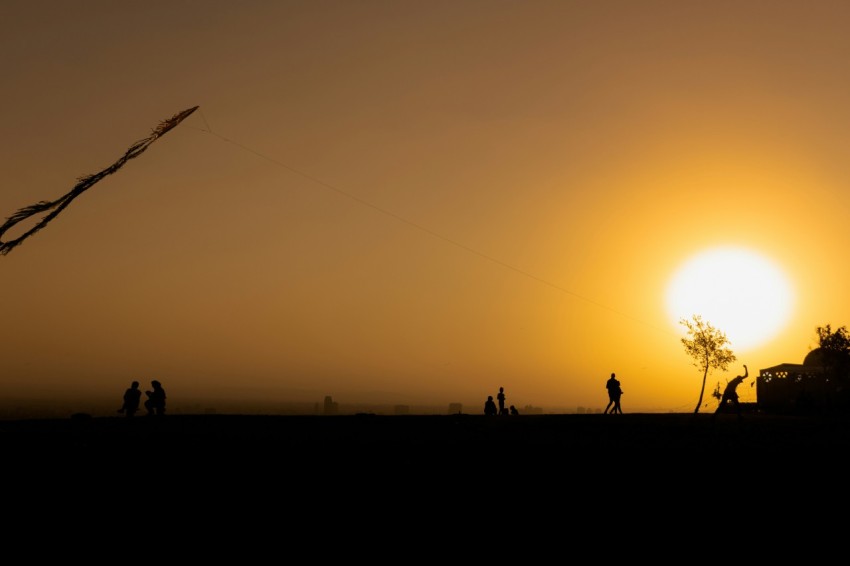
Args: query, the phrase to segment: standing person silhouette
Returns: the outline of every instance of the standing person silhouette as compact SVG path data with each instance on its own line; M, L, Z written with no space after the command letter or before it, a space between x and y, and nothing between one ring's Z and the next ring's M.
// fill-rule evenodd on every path
M606 383L606 387L609 397L609 402L605 409L604 413L608 413L609 409L611 409L611 414L623 413L620 406L620 396L622 395L622 391L620 381L616 379L615 373L612 372L610 377Z
M504 393L504 388L500 386L497 396L498 403L499 409L499 415L508 414L506 409L505 404L506 397Z
M165 415L166 398L166 394L160 382L156 380L151 380L152 390L146 391L145 394L148 397L144 404L145 408L147 411L147 415Z
M128 389L126 389L123 398L123 405L117 412L122 413L127 417L133 417L138 410L140 405L141 396L141 392L138 381L133 381Z
M725 411L725 407L729 404L732 404L735 412L740 418L741 414L739 400L736 390L742 381L748 377L748 369L746 365L743 365L744 369L744 375L739 375L732 379L727 385L723 393L719 404L715 412L715 414Z
M497 415L497 408L496 404L493 399L493 395L487 397L484 407L484 414L488 416L493 415Z

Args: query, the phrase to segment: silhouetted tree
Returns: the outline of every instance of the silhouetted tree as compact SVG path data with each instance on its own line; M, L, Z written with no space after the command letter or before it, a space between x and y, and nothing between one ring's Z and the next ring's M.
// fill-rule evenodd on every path
M828 352L845 355L850 355L850 334L844 326L840 327L833 332L830 323L822 327L817 327L816 330L818 337L819 347Z
M694 360L693 365L704 372L699 398L694 413L698 413L702 403L707 376L711 369L726 370L730 364L736 360L736 356L726 345L730 343L724 332L715 328L699 315L692 315L691 319L681 319L679 323L687 328L689 338L682 338L681 341L685 348L686 353Z
M830 324L816 328L821 357L825 370L834 381L841 385L846 385L850 371L850 332L843 326L833 331Z

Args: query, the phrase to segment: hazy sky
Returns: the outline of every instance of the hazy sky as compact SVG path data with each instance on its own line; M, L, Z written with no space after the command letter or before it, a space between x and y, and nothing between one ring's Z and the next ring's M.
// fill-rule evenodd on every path
M381 402L413 405L461 403L473 413L503 385L508 404L550 407L605 406L607 376L616 371L624 389L623 410L693 411L702 378L679 342L683 330L667 307L667 289L679 266L704 250L724 245L749 250L782 272L793 295L781 306L789 312L767 342L745 350L732 346L739 359L728 371L711 373L705 394L749 366L751 376L780 362L800 363L816 342L815 327L850 325L848 274L850 179L847 132L850 121L850 6L840 1L227 1L65 2L6 0L0 6L0 60L3 68L0 214L4 219L25 206L64 195L80 177L106 168L161 121L196 104L200 109L122 169L89 189L41 231L1 258L0 396L112 395L117 405L129 380L161 380L173 402L216 394L287 401ZM748 381L739 391L744 401L755 399Z

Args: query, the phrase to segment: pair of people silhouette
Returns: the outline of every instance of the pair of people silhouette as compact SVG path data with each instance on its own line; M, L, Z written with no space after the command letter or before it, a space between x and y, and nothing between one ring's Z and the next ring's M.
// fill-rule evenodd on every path
M498 409L492 395L488 397L484 407L484 415L518 415L519 413L515 406L511 405L509 409L505 407L506 397L504 391L504 387L500 387L496 398L498 401Z
M606 387L609 397L609 402L604 411L606 415L610 409L612 414L622 414L622 410L620 404L620 399L622 392L620 381L616 377L615 373L612 372L606 383Z
M152 389L145 392L147 398L143 405L149 415L165 415L166 395L164 388L158 380L151 380ZM141 392L138 381L133 381L128 389L124 392L122 407L117 411L128 417L133 417L139 409L141 402Z

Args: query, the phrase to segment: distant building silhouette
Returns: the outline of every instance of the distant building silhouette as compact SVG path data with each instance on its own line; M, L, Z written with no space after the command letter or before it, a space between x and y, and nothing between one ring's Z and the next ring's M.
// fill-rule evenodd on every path
M603 413L603 409L599 407L593 408L589 407L577 406L575 413L578 414L592 414Z
M462 404L460 403L450 403L448 409L448 414L461 414L462 412Z
M338 403L332 400L332 396L329 395L324 398L324 415L334 415L338 414Z

